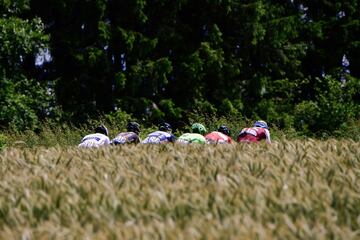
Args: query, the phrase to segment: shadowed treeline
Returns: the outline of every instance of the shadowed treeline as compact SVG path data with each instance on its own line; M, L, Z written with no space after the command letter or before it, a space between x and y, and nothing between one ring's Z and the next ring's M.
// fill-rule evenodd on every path
M8 1L0 0L0 129L35 130L41 126L44 119L60 123L69 122L78 126L100 115L121 116L129 115L148 126L165 120L172 123L175 128L184 129L194 115L209 115L251 119L262 119L281 129L294 129L302 134L317 136L318 132L333 135L336 131L347 132L359 124L359 38L359 4L358 0L336 1L304 1L300 0L274 1L253 0L247 1L230 0L226 1L150 0L93 0L50 0L45 4L39 0Z

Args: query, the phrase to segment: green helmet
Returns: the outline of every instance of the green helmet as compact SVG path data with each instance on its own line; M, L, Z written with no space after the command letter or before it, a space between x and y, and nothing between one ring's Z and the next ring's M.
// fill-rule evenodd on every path
M193 133L198 133L204 135L207 131L205 127L203 127L205 126L199 123L194 123L191 127Z

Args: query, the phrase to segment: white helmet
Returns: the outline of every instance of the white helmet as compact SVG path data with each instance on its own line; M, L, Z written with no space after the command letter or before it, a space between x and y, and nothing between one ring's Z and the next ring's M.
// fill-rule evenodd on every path
M254 123L254 127L257 127L269 129L269 128L266 122L261 120L259 120Z

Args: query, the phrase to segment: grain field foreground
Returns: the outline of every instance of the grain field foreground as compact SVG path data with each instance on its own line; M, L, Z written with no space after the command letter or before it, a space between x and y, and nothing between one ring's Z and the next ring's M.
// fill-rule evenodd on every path
M264 145L208 146L179 146L175 145L112 147L95 150L79 150L75 148L43 148L31 150L7 149L0 153L1 168L0 177L0 239L177 239L360 239L360 143L349 141L322 141L308 140Z

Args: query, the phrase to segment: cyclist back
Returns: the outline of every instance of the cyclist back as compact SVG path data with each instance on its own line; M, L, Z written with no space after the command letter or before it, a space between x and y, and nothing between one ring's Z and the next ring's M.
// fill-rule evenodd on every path
M262 140L264 139L267 143L271 143L270 134L270 132L268 126L266 122L261 120L259 120L255 122L253 127L247 128L242 129L237 138L237 142L249 142L258 143Z

